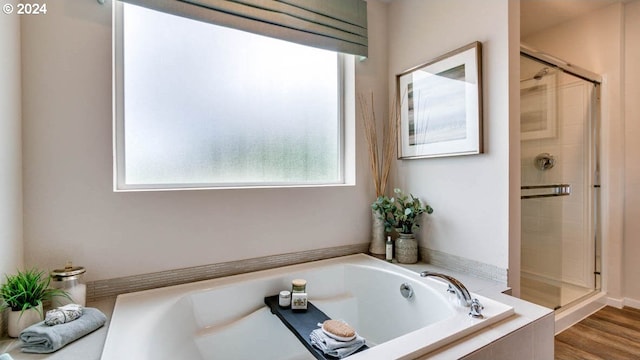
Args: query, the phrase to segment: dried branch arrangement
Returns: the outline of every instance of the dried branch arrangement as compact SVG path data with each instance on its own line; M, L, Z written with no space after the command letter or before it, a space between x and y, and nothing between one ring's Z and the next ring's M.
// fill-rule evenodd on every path
M370 168L376 192L376 197L384 195L390 171L391 164L394 159L396 149L398 120L400 116L400 106L398 106L397 100L394 100L387 119L383 123L382 148L380 148L379 143L376 118L374 108L373 93L370 97L370 102L364 95L358 94L358 104L362 120L364 125L365 135L368 146Z

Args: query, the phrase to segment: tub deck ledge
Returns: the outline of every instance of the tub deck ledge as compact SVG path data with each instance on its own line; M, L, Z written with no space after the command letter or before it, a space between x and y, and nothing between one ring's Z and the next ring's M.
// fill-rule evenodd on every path
M441 272L455 277L464 283L469 291L513 307L515 314L499 322L420 357L417 359L458 359L462 358L470 360L487 358L487 354L494 355L515 346L519 349L519 360L553 358L554 311L504 294L506 288L505 284L474 277L468 274L459 273L423 263L409 265L398 265L417 273L426 270ZM105 313L109 320L104 327L52 354L46 355L37 355L21 353L19 349L20 340L6 338L0 339L0 353L7 352L16 360L100 360L115 302L115 296L88 303L88 306L96 307ZM523 340L532 343L523 350L522 345ZM496 346L501 348L492 349Z

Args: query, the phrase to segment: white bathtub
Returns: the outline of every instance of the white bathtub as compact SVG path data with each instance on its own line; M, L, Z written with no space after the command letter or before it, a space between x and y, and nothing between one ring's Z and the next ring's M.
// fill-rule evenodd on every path
M348 359L410 359L427 353L513 314L513 308L481 296L474 295L484 306L484 319L474 319L468 316L468 309L458 305L454 295L446 293L446 285L432 278L422 278L417 274L395 265L361 254L303 264L129 294L121 295L117 298L101 360L146 359L154 360L169 359L199 360L214 359L257 359L266 360L315 359L298 340L264 304L264 297L277 294L281 290L290 288L291 279L306 278L309 300L331 318L345 320L367 339L370 349L353 355ZM402 283L410 283L415 293L411 299L404 299L399 290Z

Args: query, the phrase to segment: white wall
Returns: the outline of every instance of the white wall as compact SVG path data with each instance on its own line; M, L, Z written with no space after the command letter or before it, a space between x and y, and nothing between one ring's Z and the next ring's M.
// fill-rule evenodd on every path
M640 262L637 257L640 252L640 195L640 140L640 101L640 70L639 66L640 62L640 17L640 1L635 1L625 5L625 80L624 84L625 98L625 106L624 110L625 118L625 175L624 250L624 272L625 276L624 283L624 296L635 301L631 306L640 307Z
M369 205L373 197L364 138L359 134L357 148L357 187L302 189L240 190L112 193L111 130L111 1L102 6L93 1L60 0L48 5L48 16L23 18L22 24L24 165L25 263L53 269L71 260L88 268L87 281L268 255L368 242L370 217ZM517 6L506 0L471 2L462 0L396 1L390 4L369 0L369 59L356 64L356 92L375 92L377 117L387 114L389 89L395 89L395 73L477 40L483 43L485 155L396 162L396 184L423 197L437 210L420 238L420 245L506 269L509 265L509 242L519 244L519 230L509 212L515 210L509 189L519 184L517 158L510 160L509 143L515 129L508 124L514 116L513 81L508 75L519 67L514 61Z
M521 177L521 171L516 165L521 157L520 140L521 136L520 121L520 85L519 76L513 76L520 73L520 1L509 1L509 75L509 116L510 120L509 133L509 165L509 212L510 216L509 223L509 261L508 284L512 290L512 296L520 297L521 281L521 201L520 197Z
M16 14L11 15L1 14L0 32L0 110L0 159L0 252L2 259L0 263L0 283L4 280L3 274L10 273L15 273L16 269L22 268L23 258L22 185L21 96L20 69L20 17ZM5 3L15 5L18 1L12 0Z
M570 63L600 74L604 77L602 90L601 151L602 216L603 248L603 263L604 269L603 285L611 297L621 298L623 292L622 285L623 241L622 226L623 222L624 170L623 158L624 150L624 124L622 110L622 90L623 16L624 5L619 3L594 11L574 20L524 38L523 42L539 50L556 56Z
M371 217L369 207L374 195L369 178L364 137L357 137L357 186L320 188L112 193L111 99L111 1L102 6L95 1L60 0L48 3L48 15L24 17L22 23L24 154L25 262L50 269L63 265L68 259L87 268L87 281L277 254L368 242ZM356 91L374 91L379 105L387 100L386 66L386 4L368 1L370 58L356 65Z
M395 183L405 191L417 194L436 209L418 235L420 246L507 269L509 265L510 158L509 153L510 131L510 52L518 49L510 49L509 26L519 26L519 22L513 22L514 13L509 8L509 0L476 1L454 0L396 0L390 4L389 23L389 85L393 96L395 89L395 75L405 70L475 41L483 43L484 153L480 155L397 161L397 175ZM519 160L515 159L515 166L519 169Z

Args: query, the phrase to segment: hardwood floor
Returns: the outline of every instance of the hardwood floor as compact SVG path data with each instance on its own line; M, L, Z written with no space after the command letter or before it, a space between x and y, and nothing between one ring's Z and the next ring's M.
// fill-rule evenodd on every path
M555 338L555 360L635 360L640 359L640 310L626 307L621 309L608 306L559 334Z

